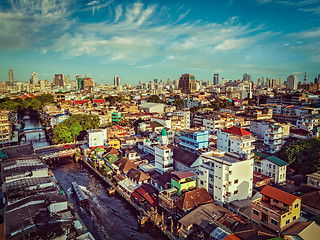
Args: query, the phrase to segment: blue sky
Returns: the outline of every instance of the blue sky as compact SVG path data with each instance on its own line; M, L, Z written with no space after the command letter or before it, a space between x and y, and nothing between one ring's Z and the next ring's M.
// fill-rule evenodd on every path
M255 82L260 76L272 78L281 77L283 82L289 74L296 74L299 80L303 80L303 72L307 71L308 81L312 81L320 72L320 0L204 0L192 1L154 0L138 1L97 0L92 1L76 0L0 0L0 81L8 81L8 69L13 68L15 81L28 81L32 71L38 72L40 79L52 79L56 73L70 74L73 80L77 74L82 75L86 74L94 78L97 83L113 84L113 75L119 75L122 83L136 84L139 80L146 82L155 79L178 79L182 73L193 73L197 80L212 80L213 72L231 80L241 78L244 72L250 74Z

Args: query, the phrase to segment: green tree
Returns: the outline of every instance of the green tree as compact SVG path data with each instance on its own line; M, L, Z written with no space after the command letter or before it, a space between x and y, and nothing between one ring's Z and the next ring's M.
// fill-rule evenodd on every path
M320 161L319 163L320 155L320 140L316 138L294 142L287 146L283 146L277 154L279 158L283 159L289 163L290 167L294 169L296 173L306 174L315 172L320 166Z
M84 136L86 130L99 128L100 124L99 116L95 115L91 115L75 114L70 117L70 118L65 120L64 122L60 123L55 127L53 131L52 140L54 144L65 143L70 143L76 140L78 136Z
M173 105L177 107L176 108L180 110L184 108L184 101L181 99L174 99Z
M70 129L71 135L73 139L73 141L75 141L77 137L83 129L81 125L79 125L81 124L77 122L73 122L72 124L71 122Z
M71 143L73 140L73 138L70 130L68 126L64 123L60 123L54 128L53 133L53 142L54 144Z
M150 96L147 100L148 102L159 103L163 103L163 102L160 98L160 97L156 95L154 95Z

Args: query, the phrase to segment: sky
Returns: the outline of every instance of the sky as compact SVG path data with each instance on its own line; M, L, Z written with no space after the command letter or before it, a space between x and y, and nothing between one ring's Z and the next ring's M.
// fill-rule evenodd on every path
M136 84L140 81L145 82L155 79L178 79L184 73L193 73L197 80L212 81L214 72L229 80L241 79L244 73L249 73L254 81L261 77L282 78L282 83L291 74L295 74L301 82L306 71L308 81L312 81L320 72L320 0L161 0L130 1L120 0L0 0L0 82L8 81L8 72L11 67L14 73L14 79L23 82L29 81L32 72L37 72L40 79L53 79L55 73L70 74L72 80L78 75L93 77L96 83L113 84L113 76L118 75L123 83Z

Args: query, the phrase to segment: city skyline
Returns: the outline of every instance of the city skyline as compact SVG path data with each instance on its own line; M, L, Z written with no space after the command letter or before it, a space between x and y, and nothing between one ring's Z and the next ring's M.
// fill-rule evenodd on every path
M232 80L242 78L243 73L249 73L256 82L259 77L282 78L283 83L291 73L297 75L299 81L303 81L304 71L307 71L307 82L313 81L319 73L320 59L320 0L289 1L261 0L201 1L201 4L190 1L177 1L173 3L168 1L126 1L50 1L14 0L0 2L0 29L2 33L0 39L0 82L8 81L8 72L11 67L14 73L14 79L23 82L29 81L32 72L38 72L39 79L48 79L52 81L55 75L60 73L71 76L72 81L76 75L87 75L95 79L97 83L113 84L113 76L118 75L123 83L138 84L139 81L148 82L154 79L178 79L184 73L194 74L197 80L212 81L213 73L219 73L219 77Z

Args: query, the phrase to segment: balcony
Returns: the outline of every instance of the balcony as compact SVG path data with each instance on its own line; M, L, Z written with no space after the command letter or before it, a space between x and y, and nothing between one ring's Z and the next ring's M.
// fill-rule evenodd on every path
M252 135L242 136L229 135L229 139L230 139L242 142L254 142L256 140Z
M243 150L254 150L255 148L255 146L254 145L250 145L245 147L244 146Z
M290 208L282 209L272 205L270 203L263 201L261 199L253 202L253 204L260 208L261 211L267 213L267 215L274 215L279 218L281 218L282 215L290 211Z

